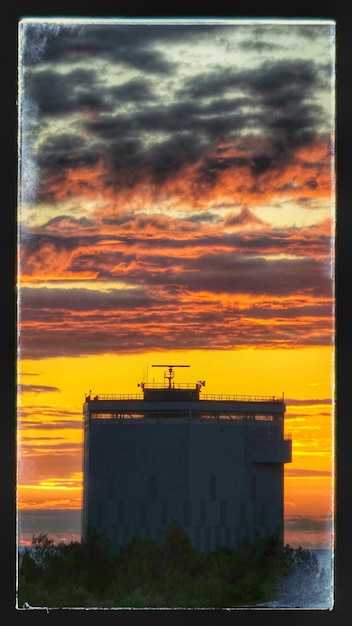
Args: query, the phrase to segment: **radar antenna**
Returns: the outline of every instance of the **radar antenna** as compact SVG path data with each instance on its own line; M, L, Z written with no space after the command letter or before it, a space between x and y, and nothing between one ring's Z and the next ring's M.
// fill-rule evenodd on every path
M156 365L152 365L152 367L159 367L168 368L169 375L165 371L164 376L164 378L168 379L169 383L168 384L168 388L171 389L172 387L172 382L171 382L174 377L174 371L173 371L175 367L181 367L185 368L186 367L190 367L190 365L174 365L154 364Z

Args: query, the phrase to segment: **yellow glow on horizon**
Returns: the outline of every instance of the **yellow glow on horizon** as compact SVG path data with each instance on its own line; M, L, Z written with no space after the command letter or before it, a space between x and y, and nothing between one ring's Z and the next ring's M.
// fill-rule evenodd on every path
M40 289L44 288L49 289L66 289L70 290L75 289L90 289L94 291L107 292L114 290L133 289L137 291L140 287L129 282L117 281L100 281L97 284L95 273L88 272L85 274L80 274L77 280L77 275L67 276L64 281L60 278L52 277L49 281L47 277L26 277L21 284L21 288L29 287L32 289Z
M285 518L297 517L331 516L333 511L334 483L333 463L334 449L333 439L334 431L333 403L327 401L334 399L333 366L334 349L329 347L288 350L275 349L269 350L252 349L225 351L182 350L166 353L162 351L136 354L108 354L35 360L25 360L19 364L19 378L25 390L19 399L19 407L24 416L19 422L18 443L22 482L17 488L18 505L20 509L80 509L82 505L82 459L83 425L82 410L85 394L140 394L139 382L163 382L164 368L153 368L152 364L189 364L190 368L175 369L175 383L207 381L201 395L214 394L281 396L284 392L286 401L285 433L292 435L293 455L292 463L285 464L284 509ZM326 531L316 534L316 540L328 545L332 533ZM76 460L71 473L61 475L67 458ZM27 462L30 469L30 485L25 481ZM295 535L294 531L288 531L291 545ZM72 429L72 421L77 424Z
M205 379L206 385L202 393L219 394L280 396L283 392L286 398L308 399L313 398L331 398L333 391L333 373L332 369L333 351L331 347L318 348L302 348L295 350L265 350L253 349L225 351L202 351L156 352L136 354L110 354L76 357L63 357L39 360L23 361L20 367L20 378L22 383L44 386L42 394L26 392L21 395L20 403L45 405L49 404L57 409L69 409L81 414L84 395L91 390L93 394L138 393L138 383L148 381L163 382L163 371L159 368L152 368L152 364L190 364L190 369L175 369L175 382L194 382ZM57 392L45 391L45 386L59 388Z
M41 485L18 485L17 490L17 505L19 510L44 509L81 509L82 505L82 490L81 486L73 487L44 487Z

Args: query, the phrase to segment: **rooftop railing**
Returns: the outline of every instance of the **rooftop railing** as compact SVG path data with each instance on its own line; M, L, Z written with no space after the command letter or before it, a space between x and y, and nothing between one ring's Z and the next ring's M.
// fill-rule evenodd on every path
M280 403L284 402L284 396L277 396L241 395L217 394L204 394L201 399L217 401L220 400L225 401L223 400L246 402L276 402Z
M271 396L249 395L212 394L202 394L199 399L209 401L227 401L250 402L265 402L284 403L284 396ZM96 395L86 396L85 401L92 401L133 400L143 400L144 398L143 394L98 394ZM166 392L169 388L164 387Z
M143 400L144 398L143 394L100 394L96 395L86 396L86 401L98 401L105 400L103 401L116 400Z
M159 383L151 382L153 383L148 382L150 383L141 383L139 386L146 389L195 389L199 388L200 384L201 383L176 383L172 382L171 387L170 387L164 383Z

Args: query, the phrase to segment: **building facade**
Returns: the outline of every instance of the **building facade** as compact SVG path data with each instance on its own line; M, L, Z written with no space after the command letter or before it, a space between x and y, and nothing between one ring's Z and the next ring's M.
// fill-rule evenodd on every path
M110 540L113 550L117 551L136 537L150 537L157 541L173 519L184 528L197 551L209 552L220 546L234 547L246 537L255 543L270 535L278 535L283 541L284 525L284 464L291 461L292 441L284 435L285 399L273 397L209 396L201 393L205 383L200 381L193 385L173 383L174 366L166 366L165 382L159 385L140 383L142 394L134 396L119 395L86 397L84 404L84 467L83 536L89 526Z

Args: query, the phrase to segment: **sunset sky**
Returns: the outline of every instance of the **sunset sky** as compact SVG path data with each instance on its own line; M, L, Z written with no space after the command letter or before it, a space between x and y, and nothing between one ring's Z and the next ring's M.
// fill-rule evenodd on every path
M293 463L285 465L285 542L306 547L330 547L332 541L334 445L334 244L335 222L334 139L335 31L333 21L166 21L51 19L21 21L19 31L19 115L18 280L19 284L18 507L30 521L31 533L20 527L19 543L30 541L33 529L61 539L78 539L80 529L62 530L58 519L64 509L80 511L82 498L82 407L85 393L138 393L137 383L161 376L150 365L160 363L188 363L191 369L176 371L178 382L206 381L205 393L286 395L286 431L293 438ZM51 516L50 529L41 526L44 513Z

